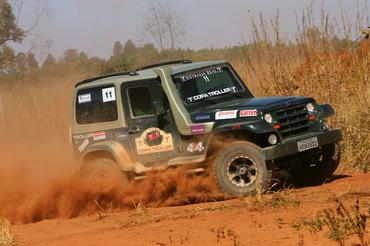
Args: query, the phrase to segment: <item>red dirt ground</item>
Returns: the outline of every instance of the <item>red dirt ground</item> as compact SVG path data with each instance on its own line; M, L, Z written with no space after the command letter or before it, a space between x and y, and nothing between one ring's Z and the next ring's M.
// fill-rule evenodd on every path
M325 237L326 228L317 233L310 232L309 227L302 224L303 220L313 219L317 213L326 208L336 208L337 204L334 199L339 199L349 210L358 200L363 213L367 213L370 208L370 173L365 174L355 174L351 176L336 176L334 180L321 186L285 190L274 194L263 195L260 199L252 197L174 207L147 208L144 204L139 204L136 209L117 212L111 211L104 211L88 216L82 216L71 219L59 219L45 220L35 223L14 225L20 245L338 245L338 243L330 240ZM346 245L360 242L356 236L352 235L346 241ZM367 225L368 231L365 236L367 241L370 242L369 232L370 224L368 219Z

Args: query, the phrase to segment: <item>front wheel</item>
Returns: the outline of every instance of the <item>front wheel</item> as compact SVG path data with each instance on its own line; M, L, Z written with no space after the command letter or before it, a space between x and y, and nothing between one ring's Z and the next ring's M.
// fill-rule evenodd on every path
M292 173L293 181L297 186L303 186L318 185L324 183L335 171L339 165L341 153L339 143L332 143L332 144L321 146L321 154L315 158L313 162L300 162L298 166L294 169Z
M238 141L227 146L220 151L214 163L214 172L215 180L220 190L232 196L238 196L251 195L265 192L268 188L271 178L271 172L267 169L266 164L262 155L261 150L257 145L244 141Z

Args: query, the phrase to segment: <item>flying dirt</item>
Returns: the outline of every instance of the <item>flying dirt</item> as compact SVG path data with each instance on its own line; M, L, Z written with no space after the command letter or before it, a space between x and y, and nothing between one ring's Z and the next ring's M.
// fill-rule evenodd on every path
M67 219L83 215L90 215L95 213L101 209L110 210L125 210L134 208L140 201L148 206L154 207L186 205L195 203L221 200L225 199L225 195L217 192L211 178L206 176L189 178L185 171L180 169L173 169L160 174L154 172L149 174L147 178L140 182L133 182L126 188L118 187L113 181L111 185L83 181L79 175L66 178L61 178L51 181L44 187L37 190L28 183L25 185L20 185L18 180L14 181L14 177L21 178L23 171L8 173L2 173L1 184L0 215L15 223L28 223L40 221L46 219L62 218Z
M99 245L103 242L114 245L118 243L149 245L178 245L185 244L192 245L201 243L243 245L245 241L261 244L258 238L265 238L265 246L284 241L296 244L302 241L308 244L320 244L330 245L331 241L324 236L320 236L325 230L317 232L317 236L313 236L304 224L326 208L335 208L334 199L341 199L349 209L359 200L362 214L369 206L369 175L333 176L336 180L322 186L287 191L240 199L233 199L218 191L212 177L207 172L201 175L189 175L181 168L150 172L144 180L131 182L125 189L118 188L115 183L91 183L81 179L78 173L78 164L74 162L67 126L60 123L56 115L68 123L70 115L67 109L64 113L56 100L42 105L27 95L34 94L33 88L22 88L17 91L20 98L13 104L14 110L5 110L6 122L12 131L1 131L2 137L7 141L1 143L3 152L0 176L0 216L12 221L17 242L22 245L79 245L94 242ZM27 122L17 120L19 112L29 113L29 108L33 109ZM56 83L53 88L43 91L41 95L49 95L63 89L58 87L60 83ZM46 127L36 123L46 119L54 123ZM351 234L349 242L359 242L355 236ZM145 230L145 237L138 236ZM6 99L14 98L10 94ZM264 237L268 232L269 238Z

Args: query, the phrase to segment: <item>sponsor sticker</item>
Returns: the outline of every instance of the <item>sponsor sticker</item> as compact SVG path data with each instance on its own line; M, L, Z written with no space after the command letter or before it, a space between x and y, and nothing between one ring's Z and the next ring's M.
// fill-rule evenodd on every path
M78 148L79 152L83 152L84 149L88 146L89 142L88 138L87 140L86 138Z
M206 132L206 128L205 125L194 125L192 126L191 127L191 133L195 135L200 134L204 134Z
M136 147L138 155L150 154L154 153L170 151L174 149L172 134L168 133L165 132L158 128L148 128L137 138L135 140Z
M228 111L222 111L216 112L215 117L216 120L231 119L235 119L237 116L237 110L230 110Z
M200 152L204 150L203 142L200 142L196 143L190 143L187 148L187 151L191 153L196 152L196 151Z
M115 91L115 87L108 87L110 88L106 88L102 89L102 94L103 102L107 102L114 101L116 100Z
M106 139L106 133L103 131L99 132L96 132L92 134L93 140L95 141L102 140Z
M89 93L86 94L78 95L78 102L79 104L91 102L91 94Z
M257 110L255 109L251 110L240 110L239 115L241 117L252 117L257 116Z
M73 135L73 139L76 140L84 139L89 138L90 138L94 135L91 133L86 133L88 134L83 134Z
M128 134L126 133L116 132L115 135L117 140L124 139L128 137Z
M197 115L195 116L195 120L210 120L210 115L209 114L205 114L203 115Z

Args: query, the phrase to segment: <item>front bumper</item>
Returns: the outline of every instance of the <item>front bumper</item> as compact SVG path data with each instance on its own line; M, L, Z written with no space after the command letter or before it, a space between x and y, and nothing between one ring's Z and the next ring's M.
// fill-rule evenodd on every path
M262 149L262 153L266 161L280 158L299 153L297 142L298 141L306 139L313 137L317 137L318 141L318 145L321 146L337 142L342 139L342 133L340 129L336 129L325 132L318 133L317 132L304 135L305 136L300 136L296 138L288 140L287 142L281 143L274 146L268 147Z

